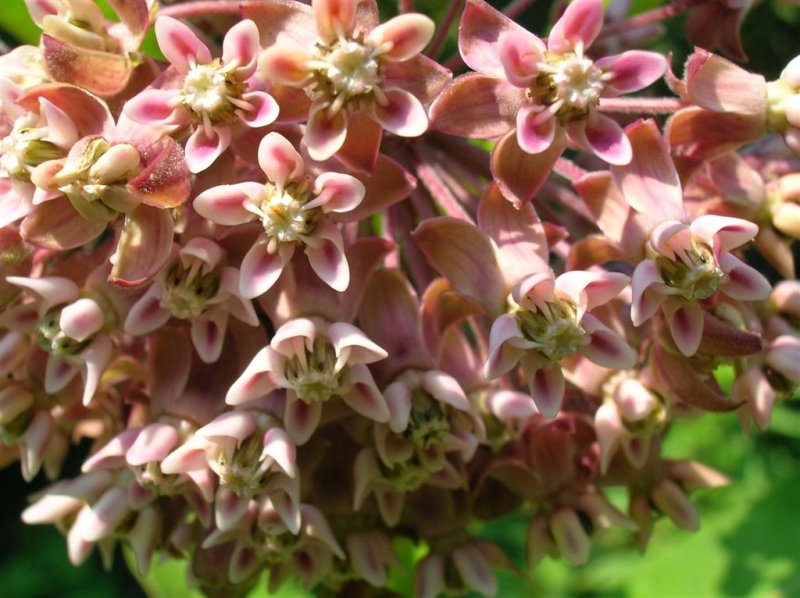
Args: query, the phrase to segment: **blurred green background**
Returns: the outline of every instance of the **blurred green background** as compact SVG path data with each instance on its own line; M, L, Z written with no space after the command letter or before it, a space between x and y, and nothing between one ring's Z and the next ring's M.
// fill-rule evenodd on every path
M529 579L502 572L498 574L502 597L552 596L599 597L704 597L731 596L800 597L800 402L796 399L777 406L770 431L743 436L735 414L715 415L677 423L669 433L664 453L669 457L696 459L727 474L733 483L726 488L693 494L701 516L701 531L695 534L679 531L667 521L659 521L646 555L638 555L628 534L610 532L594 541L591 563L577 568L547 558ZM26 486L16 465L0 472L0 598L133 596L196 596L186 587L184 564L175 561L155 562L151 575L139 585L127 568L124 554L117 553L111 572L105 572L96 553L80 568L68 564L64 538L51 526L26 526L18 519L30 493L47 485L40 477ZM769 0L759 3L748 16L743 29L744 46L751 58L748 68L774 79L791 58L800 52L800 9L788 0ZM40 33L27 16L22 0L0 0L0 36L10 48L21 43L35 43ZM523 570L524 539L527 521L513 517L476 527L475 533L498 542ZM690 48L683 35L681 17L668 23L667 35L657 48L674 51L673 67L678 74ZM411 565L423 552L407 543L396 546L410 570L391 579L391 588L408 596L414 579ZM518 21L533 31L542 32L552 0L540 0L522 14ZM416 0L416 7L440 21L449 3L445 0ZM78 448L65 466L65 478L77 475L84 454ZM635 13L663 4L661 0L632 0ZM291 585L280 592L283 597L310 595ZM144 49L156 57L158 50L151 32ZM445 47L444 58L456 50L453 30ZM394 10L394 0L380 2L388 15ZM265 583L260 583L253 597L267 596Z

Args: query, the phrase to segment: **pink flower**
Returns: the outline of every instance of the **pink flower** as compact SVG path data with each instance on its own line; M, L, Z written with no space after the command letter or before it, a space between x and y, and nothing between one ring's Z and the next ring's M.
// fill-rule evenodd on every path
M264 229L244 258L242 264L240 291L243 297L252 298L263 294L274 285L298 245L303 245L311 266L320 278L336 291L345 291L349 285L350 273L344 250L344 243L341 232L330 217L356 210L364 197L365 187L359 180L348 174L325 172L313 178L307 173L304 160L287 139L277 133L270 133L261 140L258 153L259 164L269 181L265 184L250 182L215 187L200 194L193 203L198 213L221 225L238 225L253 221L260 221Z
M300 24L301 40L281 35L275 45L266 49L259 59L259 69L269 79L285 85L305 88L312 100L305 136L309 154L314 160L326 160L345 147L351 122L359 127L357 140L351 135L347 144L361 146L355 153L363 156L357 166L371 171L381 138L381 128L403 137L416 137L427 131L428 119L423 103L432 99L444 83L434 63L419 55L434 34L434 23L429 17L414 13L403 14L377 25L377 6L373 0L358 4L355 0L313 0L313 13L297 2L286 3ZM276 27L264 17L264 28L270 30ZM313 38L314 21L318 39Z
M517 25L481 0L469 0L460 26L459 47L465 62L477 72L459 77L438 99L430 111L434 127L449 133L489 139L503 134L492 154L493 172L505 194L519 203L529 200L545 179L565 147L567 137L575 144L612 164L625 164L631 160L631 148L620 126L612 119L600 113L601 99L643 89L661 77L668 66L662 55L635 50L594 61L585 53L600 31L603 21L603 3L599 0L577 0L569 5L545 42Z
M191 133L184 148L190 172L198 173L208 168L230 146L233 126L238 122L255 129L272 123L278 116L278 105L270 95L259 89L264 83L255 77L256 59L260 48L258 30L254 22L250 20L241 21L229 30L224 40L222 57L213 59L209 50L185 24L168 17L160 17L156 22L156 35L161 49L172 65L183 78L181 90L159 89L147 89L125 103L125 114L131 119L150 126L163 126L173 134L189 129Z
M285 323L276 332L268 346L259 351L243 373L233 384L226 396L226 403L236 405L262 396L276 389L286 389L287 394L284 417L284 424L291 439L298 445L304 444L319 425L323 404L332 397L339 396L354 411L374 421L387 422L391 416L386 401L378 389L366 365L385 358L388 353L366 337L364 333L353 325L343 322L329 323L318 318L296 318Z
M149 289L131 308L125 322L125 329L128 333L138 335L149 333L162 326L172 317L191 321L191 339L198 354L205 363L216 362L222 351L230 315L252 326L258 325L258 319L251 302L241 297L239 291L239 269L224 265L225 251L216 243L208 239L196 237L182 247L177 246L173 259L164 266Z

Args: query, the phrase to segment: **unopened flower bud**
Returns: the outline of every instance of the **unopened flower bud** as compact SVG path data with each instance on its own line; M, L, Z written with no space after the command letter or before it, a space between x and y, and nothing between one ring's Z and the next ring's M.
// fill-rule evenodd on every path
M773 207L772 214L772 220L775 227L780 231L788 236L798 239L800 239L800 204L789 202L782 202Z
M91 167L89 171L89 179L92 183L109 185L114 183L126 181L135 176L141 169L141 160L138 150L130 144L119 144L112 147L98 158Z

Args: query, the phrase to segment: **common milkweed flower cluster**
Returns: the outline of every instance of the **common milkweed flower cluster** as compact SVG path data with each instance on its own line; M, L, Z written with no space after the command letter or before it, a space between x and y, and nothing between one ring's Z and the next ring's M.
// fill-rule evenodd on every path
M455 1L444 23L400 6L400 14L381 22L375 0L298 0L190 1L161 8L150 0L108 0L119 19L110 20L89 0L25 0L43 37L0 57L0 463L19 462L26 481L41 471L53 482L21 515L28 524L54 523L65 535L70 560L78 565L96 548L109 561L117 544L127 545L143 575L156 555L187 559L192 582L208 594L243 594L268 570L270 588L295 577L306 587L347 595L385 584L400 562L392 546L399 537L428 546L417 566L415 592L420 596L498 591L494 568L529 574L546 555L578 566L589 560L593 536L616 526L644 550L655 518L695 531L700 517L688 494L728 483L724 475L694 461L673 460L661 449L671 423L688 416L736 410L745 429L768 427L773 407L800 384L800 287L790 244L800 237L800 56L774 82L712 52L717 46L732 59L744 59L738 31L749 3L702 0L680 6L689 11L688 36L699 45L679 80L667 56L637 46L647 41L617 8L605 15L602 0L573 0L562 8L544 38L520 26L484 0ZM525 571L519 571L502 548L472 534L471 520L490 521L513 511L530 513ZM79 476L60 480L63 461L74 446L88 439L92 448ZM458 57L436 62L448 29L460 15ZM717 37L696 25L702 15L721 14L725 24ZM139 51L149 29L166 60L157 60ZM605 497L617 485L629 495L626 513ZM713 374L723 364L736 376L725 394ZM756 265L768 261L783 279L771 284ZM674 95L659 98L652 89L665 76Z

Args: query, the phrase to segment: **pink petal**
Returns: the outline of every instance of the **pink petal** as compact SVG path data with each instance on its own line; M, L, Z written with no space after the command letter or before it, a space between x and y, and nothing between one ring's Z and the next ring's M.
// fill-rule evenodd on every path
M82 401L85 406L89 404L91 400L94 396L102 375L111 359L113 351L113 346L110 339L106 336L99 336L93 340L87 348L81 353L81 357L85 362L85 369L81 372L84 380L84 389Z
M87 298L81 298L63 308L60 315L59 324L63 332L68 336L78 341L83 341L101 329L105 321L105 317L101 308L94 300Z
M579 349L580 353L593 362L602 367L621 370L632 368L636 361L637 354L627 343L623 338L600 322L596 317L586 314L581 321L581 325L589 336L589 344L583 346Z
M709 214L704 214L694 219L690 226L692 232L704 240L714 250L716 256L738 247L752 240L758 232L758 225L752 222L743 219Z
M401 433L407 428L410 416L411 408L411 387L406 383L402 381L395 381L384 390L383 394L390 412L390 418L388 424L391 431L397 434Z
M632 208L659 222L672 219L682 221L685 217L681 184L664 139L653 121L639 121L627 128L626 132L633 150L633 157L627 165L612 165L611 171L621 192Z
M385 400L376 385L366 365L359 363L350 367L347 374L347 382L353 385L350 390L342 396L346 404L358 413L376 422L385 423L390 420L390 412Z
M524 152L531 154L538 154L545 151L552 145L555 138L557 125L556 119L552 113L543 107L533 104L525 104L517 114L516 127L518 143Z
M375 168L378 160L383 131L381 124L375 121L370 111L363 108L349 114L347 127L347 131L357 131L358 134L348 135L336 155L337 160L342 163L349 169L355 173L370 175Z
M312 4L319 37L325 42L332 42L342 35L346 37L353 33L356 21L356 3L351 0L315 0Z
M612 165L622 166L630 163L633 156L631 144L621 127L615 120L598 112L593 111L585 122L577 123L569 128L570 135L575 142L586 146L598 157Z
M334 348L337 359L336 369L340 369L346 364L353 365L358 364L373 363L387 357L387 352L368 338L358 327L342 322L336 322L328 327L327 335Z
M602 474L606 472L611 459L619 447L622 436L626 431L620 418L615 404L611 401L606 401L597 410L595 414L594 425L601 453L600 465Z
M191 324L191 339L199 357L205 363L215 363L221 355L229 316L228 312L217 309L213 309L199 317L193 320Z
M50 394L55 394L64 389L68 383L72 380L79 370L78 366L56 357L50 356L47 361L45 373L45 391Z
M265 434L263 438L263 448L262 455L272 458L285 473L290 477L294 478L297 474L296 457L296 450L286 434L281 428L271 428Z
M232 490L222 484L217 491L215 499L215 523L218 529L225 531L233 529L246 514L250 499L238 495Z
M653 316L661 305L666 296L662 291L666 290L666 286L661 275L660 270L655 260L644 260L638 264L632 276L631 282L632 294L631 317L634 326L639 326Z
M385 90L386 103L375 101L372 105L372 112L375 119L388 131L402 137L416 137L421 135L428 129L428 118L424 106L416 97L407 91L400 89Z
M306 204L306 209L321 206L324 212L348 212L356 208L364 198L366 190L363 183L351 175L331 172L324 172L315 179L314 192L318 197Z
M723 253L720 257L719 262L721 269L728 275L728 279L720 289L725 294L736 299L747 301L756 301L765 299L769 296L771 289L769 281L759 272L730 253Z
M274 183L281 189L285 188L287 181L298 181L304 172L305 166L303 158L286 138L275 132L271 132L263 138L259 145L258 154L259 165L270 181Z
M516 205L521 205L531 200L550 175L557 160L562 153L566 144L566 139L564 135L557 135L554 141L547 150L534 155L527 153L521 149L517 137L516 132L512 130L499 140L491 153L491 167L492 173L503 194Z
M275 333L269 344L275 351L289 359L297 358L303 360L307 351L312 351L317 333L317 326L314 321L308 318L303 317L299 318L295 318L284 323Z
M321 418L322 404L317 402L307 403L299 399L291 393L287 398L284 416L284 421L288 435L297 446L301 446L306 443L317 428Z
M237 75L243 80L248 79L255 71L260 45L259 32L257 26L252 20L247 19L237 23L229 29L224 38L223 45L222 61L226 66L236 62L237 66Z
M241 99L249 104L252 108L248 110L240 109L236 111L244 123L251 128L258 128L266 126L274 122L278 116L279 112L279 106L275 99L268 93L261 91L255 91L243 94Z
M767 102L767 89L765 79L760 75L750 73L730 61L701 49L697 49L687 62L685 75L687 95L694 103L705 109L721 113L734 113L751 116L763 120Z
M470 402L461 386L457 380L444 372L436 370L429 370L423 374L421 386L424 390L437 400L447 404L460 411L469 411L471 408Z
M176 121L175 114L177 106L175 102L176 96L175 90L145 89L124 103L124 114L130 119L143 124L154 125L171 124Z
M638 50L631 50L615 56L604 57L595 62L596 66L604 71L610 78L606 80L602 96L607 97L612 97L640 90L652 84L663 76L668 66L667 62L664 56L658 53Z
M258 63L260 73L269 80L288 86L302 86L310 76L310 71L306 65L310 58L304 49L293 43L284 40L264 50L260 55Z
M199 173L209 168L224 151L229 147L231 139L230 129L226 126L212 127L210 136L206 132L205 127L199 126L189 138L185 148L186 160L190 172Z
M588 561L590 553L590 540L582 523L573 509L568 507L563 507L550 516L550 530L554 541L562 557L571 565L582 565Z
M505 78L512 84L518 87L525 88L529 86L533 80L539 73L539 63L544 61L544 56L546 48L543 42L538 38L529 34L524 34L518 31L506 33L500 37L498 46L499 58L505 73Z
M493 322L490 333L489 354L483 370L484 377L490 380L498 378L513 369L527 349L533 348L533 344L525 338L513 316L504 313Z
M180 73L185 75L193 64L209 64L212 58L209 50L198 38L190 28L181 22L170 17L160 17L156 20L155 29L156 37L161 51L170 62Z
M603 0L576 0L568 5L563 15L554 25L548 37L547 45L550 52L557 54L566 54L572 52L580 44L584 49L589 47L598 35L603 24Z
M72 280L62 277L51 276L47 277L31 278L15 276L9 276L5 279L11 284L33 293L41 299L41 312L43 313L47 311L51 308L60 304L75 301L78 297L78 287Z
M271 288L279 278L284 268L291 258L294 251L294 245L281 245L275 253L270 254L267 249L266 237L262 236L247 253L243 259L240 274L240 283L239 290L242 297L250 299L260 296Z
M344 249L342 235L337 226L328 220L319 223L313 235L305 239L305 253L312 268L319 278L336 291L342 292L347 289L350 279L350 272Z
M671 333L673 340L683 355L690 357L696 353L702 337L704 320L702 307L694 302L689 303L679 299L670 298L663 304L663 312Z
M130 448L126 451L125 456L127 463L132 466L139 466L162 461L175 447L178 443L178 432L173 426L161 423L152 423L141 430Z
M161 287L155 285L150 287L144 295L130 308L124 324L124 329L128 334L137 335L146 334L160 327L168 321L171 316L171 312L161 306L160 301Z
M194 209L202 216L215 223L229 226L233 226L253 220L257 217L245 208L246 204L255 203L265 187L258 183L245 182L229 185L221 185L207 190L199 194L193 202Z
M563 399L565 388L565 381L560 365L556 363L537 369L534 373L525 372L528 376L529 390L539 412L546 418L554 418L558 413Z
M243 373L232 384L225 396L225 403L229 405L237 405L265 395L278 387L273 372L277 372L281 366L282 357L270 347L264 347L255 355Z
M329 114L326 108L317 106L312 108L308 118L305 134L305 139L308 149L309 156L316 161L325 161L334 155L343 145L347 136L348 117L346 111L340 111L333 115Z
M123 431L113 438L104 446L83 463L81 467L81 472L87 472L95 470L111 468L116 468L124 465L124 456L141 432L141 428L131 428Z
M390 48L380 55L383 59L394 61L405 61L421 53L433 37L435 26L434 22L427 16L417 13L405 13L392 18L374 28L367 36L367 41L372 42L377 46L385 44Z
M590 311L609 302L626 288L630 280L626 275L618 273L599 271L569 271L557 277L555 281L555 289L568 297L575 305L580 306L579 320L582 316L584 311Z
M257 427L256 419L252 411L235 411L226 412L218 416L212 421L201 428L197 430L196 434L205 438L222 446L234 447L240 445L244 440L250 436Z
M113 487L104 493L91 507L87 505L79 514L77 519L73 525L78 530L81 537L88 542L95 542L112 534L130 511L126 499L126 490L122 487Z
M40 113L45 119L47 123L47 134L46 139L60 147L67 149L76 144L80 137L77 128L68 115L44 97L39 97Z

